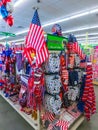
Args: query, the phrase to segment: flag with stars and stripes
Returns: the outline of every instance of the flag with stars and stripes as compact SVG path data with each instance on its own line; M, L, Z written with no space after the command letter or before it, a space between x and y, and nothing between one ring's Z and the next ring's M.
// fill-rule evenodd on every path
M26 46L29 47L33 47L31 48L35 49L36 53L36 64L37 66L40 65L47 60L49 55L48 50L46 46L46 44L44 36L44 32L41 26L37 10L36 9L32 20L30 26L28 34L26 40Z

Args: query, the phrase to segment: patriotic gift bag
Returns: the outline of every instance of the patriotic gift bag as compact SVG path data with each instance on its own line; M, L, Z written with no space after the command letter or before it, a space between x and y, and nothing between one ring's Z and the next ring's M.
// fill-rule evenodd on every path
M59 94L61 85L60 76L58 75L54 75L48 76L50 75L45 75L46 87L47 92L54 95L57 94Z
M60 61L59 54L55 53L50 53L48 62L45 64L45 71L48 73L52 73L59 72L60 68Z
M57 115L61 114L60 113L61 103L62 105L61 99L59 95L53 96L52 96L48 94L46 94L45 97L45 109L52 113L56 114Z

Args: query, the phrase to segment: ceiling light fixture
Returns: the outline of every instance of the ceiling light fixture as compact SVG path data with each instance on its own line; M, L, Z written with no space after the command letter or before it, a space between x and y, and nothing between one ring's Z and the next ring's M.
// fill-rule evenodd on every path
M86 37L86 34L82 34L78 35L74 35L78 38L79 37ZM88 36L91 36L98 35L98 33L88 33Z
M98 39L98 35L97 37L89 37L88 40L90 40L95 39L93 40ZM86 40L86 38L77 38L77 40Z
M19 1L15 2L14 7L16 7L20 5L24 2L26 1L23 0L17 0Z
M46 27L52 25L56 23L59 23L70 20L80 17L94 13L98 12L98 8L94 8L96 9L89 9L89 10L82 13L78 13L75 15L67 17L66 18L55 21L48 23L43 25L42 27ZM65 31L62 33L67 33L71 32L80 31L88 29L95 28L97 27L98 29L98 26L93 26L95 27L86 27L78 29ZM19 1L15 2L14 6L16 7L20 5L23 1L24 0L17 0ZM16 35L18 35L28 32L29 29L27 29L21 32L16 33ZM0 40L2 40L6 38L1 38ZM2 18L1 16L0 18Z
M17 32L16 31L16 35L18 35L26 33L30 30L29 29L25 29L25 30Z
M81 28L77 28L72 30L64 31L61 33L70 33L80 31L90 29L98 28L98 25L93 25L95 26L89 26Z
M94 8L96 9L90 9L87 11L82 12L84 13L78 13L75 15L71 16L58 20L48 23L42 26L45 27L46 27L54 24L63 22L74 19L80 17L84 16L98 12L98 8Z
M8 42L18 42L26 40L23 38L22 39L12 40Z
M89 40L89 44L96 44L97 43L98 45L98 40ZM84 45L86 45L86 42L84 41L80 41L77 43Z

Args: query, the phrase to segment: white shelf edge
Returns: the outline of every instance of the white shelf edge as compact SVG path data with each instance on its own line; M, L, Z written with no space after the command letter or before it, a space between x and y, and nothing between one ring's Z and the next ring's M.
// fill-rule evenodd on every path
M70 130L76 130L80 125L80 123L81 125L85 118L83 117L85 116L81 116L80 118L75 121L69 129Z
M28 115L21 111L20 110L20 106L15 104L13 104L12 100L11 102L8 98L7 99L1 91L0 94L11 106L14 110L16 110L19 115L25 119L25 121L29 123L35 130L39 130L38 126L39 128L39 125L38 122L39 124L38 120L34 121L33 118L32 118Z

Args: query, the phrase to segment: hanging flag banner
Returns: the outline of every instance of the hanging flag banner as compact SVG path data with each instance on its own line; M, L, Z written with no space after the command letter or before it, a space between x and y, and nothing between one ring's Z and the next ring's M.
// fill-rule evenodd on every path
M49 50L64 50L64 43L62 42L66 42L67 44L68 40L68 39L64 37L60 36L53 35L51 34L47 34L47 46Z

